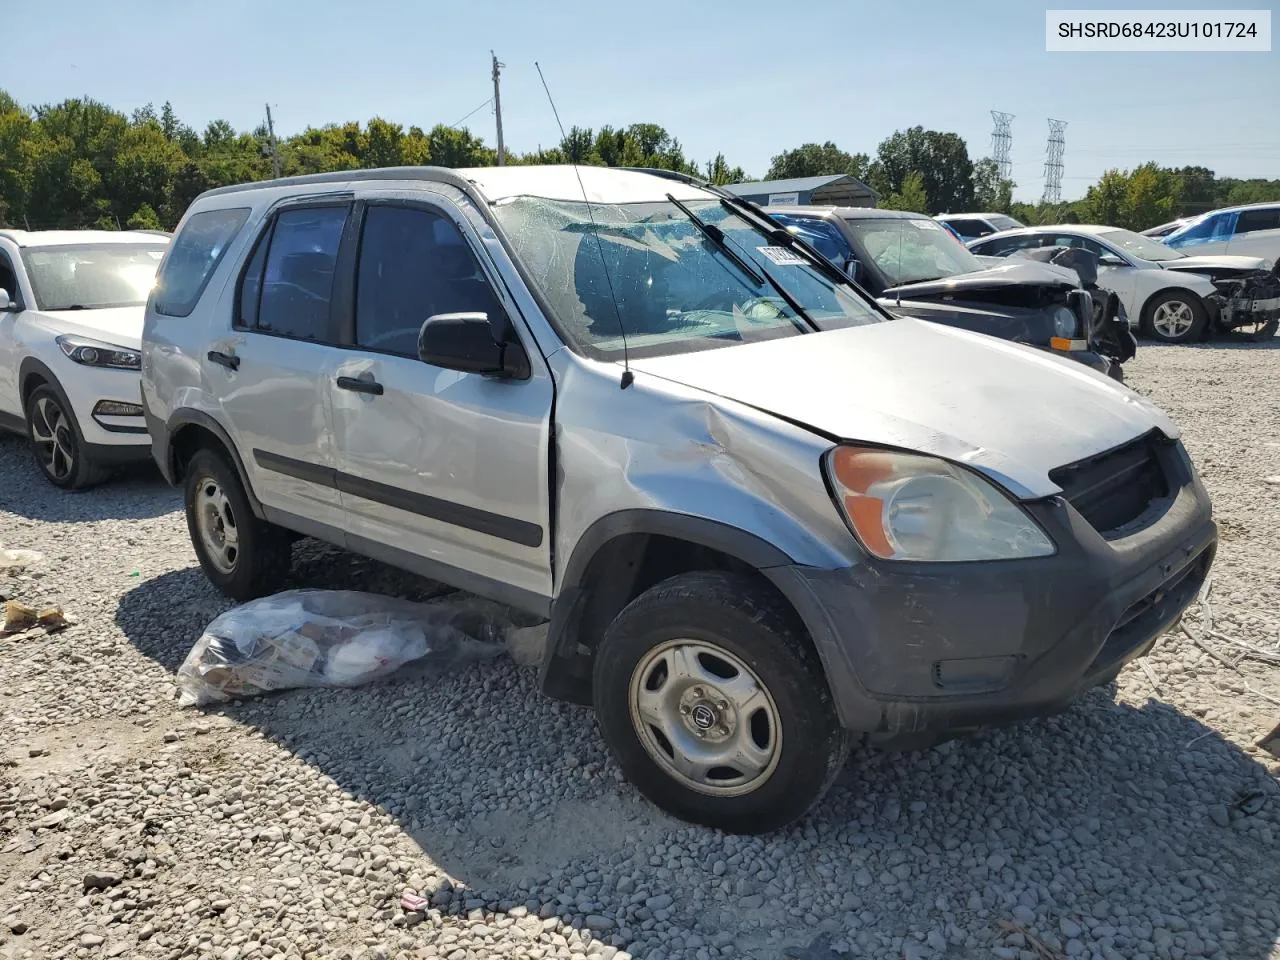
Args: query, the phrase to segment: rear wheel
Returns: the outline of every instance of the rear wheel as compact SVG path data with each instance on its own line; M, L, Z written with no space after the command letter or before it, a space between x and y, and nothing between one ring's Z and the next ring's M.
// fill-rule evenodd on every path
M206 447L195 452L186 468L185 499L189 533L199 561L210 581L222 592L233 599L243 601L275 592L283 585L290 569L292 537L284 530L257 518L253 513L238 475L224 457Z
M819 660L788 609L771 591L745 577L716 572L682 574L655 586L630 603L609 627L594 656L594 699L602 734L627 778L651 801L681 819L738 833L762 833L777 829L804 815L824 794L847 759L851 738L840 728Z
M1143 332L1153 339L1163 342L1178 343L1192 342L1201 339L1207 326L1207 313L1199 297L1189 291L1174 290L1155 295L1149 300L1143 311L1142 326Z
M71 490L82 490L98 484L110 474L108 469L94 462L87 452L83 437L71 411L57 391L46 383L32 391L26 402L27 429L37 464L48 481L59 488Z

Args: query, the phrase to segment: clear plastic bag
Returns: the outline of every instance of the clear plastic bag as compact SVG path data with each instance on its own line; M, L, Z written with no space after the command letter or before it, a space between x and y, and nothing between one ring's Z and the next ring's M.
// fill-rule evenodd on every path
M391 674L407 663L424 660L443 666L500 654L513 624L500 607L477 601L445 601L423 604L382 595L350 591L294 590L251 601L217 617L206 629L178 670L179 706L194 706L291 688L356 686Z

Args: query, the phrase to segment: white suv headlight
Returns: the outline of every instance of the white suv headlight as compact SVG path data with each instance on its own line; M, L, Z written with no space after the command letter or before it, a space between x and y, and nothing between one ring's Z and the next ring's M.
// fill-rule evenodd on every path
M140 370L140 353L135 350L99 341L72 335L62 335L54 339L64 354L75 362L90 366L121 369Z
M996 486L976 474L937 458L846 445L833 448L824 459L824 468L837 504L859 542L874 556L889 560L953 562L1045 557L1056 553L1054 544L1034 520Z

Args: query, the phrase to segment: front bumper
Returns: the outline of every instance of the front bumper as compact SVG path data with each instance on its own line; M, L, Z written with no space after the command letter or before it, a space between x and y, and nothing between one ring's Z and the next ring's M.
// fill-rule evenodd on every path
M1119 539L1105 539L1061 496L1025 505L1059 546L1055 556L1027 560L947 564L870 562L837 571L795 566L766 571L796 606L821 654L842 725L884 740L938 739L920 735L957 733L1060 711L1085 691L1113 677L1123 665L1146 652L1175 623L1202 586L1216 550L1217 534L1207 494L1179 446L1168 454L1181 482L1152 521Z

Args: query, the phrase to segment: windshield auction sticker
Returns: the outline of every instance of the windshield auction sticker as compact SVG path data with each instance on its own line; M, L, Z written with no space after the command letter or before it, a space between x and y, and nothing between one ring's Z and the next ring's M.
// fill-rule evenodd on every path
M1113 10L1046 10L1046 50L1052 52L1268 52L1272 51L1270 10Z
M807 261L786 247L772 246L761 246L756 249L763 254L775 264L780 265L805 265Z

